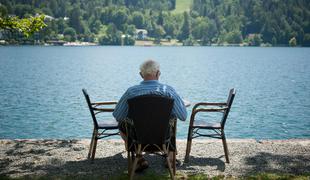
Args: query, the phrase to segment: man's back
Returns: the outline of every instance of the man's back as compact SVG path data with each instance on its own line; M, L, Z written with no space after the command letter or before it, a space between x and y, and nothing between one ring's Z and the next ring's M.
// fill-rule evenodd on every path
M138 85L133 86L127 89L127 90L121 98L118 103L113 113L113 115L116 119L117 121L121 121L125 119L127 115L128 111L128 107L127 100L137 96L149 94L153 94L172 98L174 99L174 104L172 112L172 115L176 117L181 120L185 121L186 119L187 114L184 103L180 97L176 92L171 86L159 83L158 80L146 80L148 81L143 81Z

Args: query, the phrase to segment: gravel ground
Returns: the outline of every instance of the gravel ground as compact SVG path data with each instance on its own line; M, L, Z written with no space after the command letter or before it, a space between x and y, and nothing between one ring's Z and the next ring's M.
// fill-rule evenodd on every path
M37 175L52 176L77 176L84 177L94 175L108 179L110 177L127 172L127 154L124 148L124 143L120 140L102 140L98 142L96 157L94 163L90 163L86 158L89 146L89 140L0 140L0 175L4 176L17 177ZM230 155L230 164L225 163L225 159L222 144L220 140L193 140L191 156L189 163L183 163L185 152L186 140L177 140L178 152L177 158L182 162L177 168L177 173L184 173L189 174L204 173L213 176L219 175L232 176L245 176L261 172L276 173L288 173L297 175L301 174L310 173L310 139L288 140L269 140L259 141L248 139L244 140L238 139L227 139ZM169 171L164 167L164 162L162 157L154 155L145 155L146 159L150 162L150 167L145 171L165 174Z

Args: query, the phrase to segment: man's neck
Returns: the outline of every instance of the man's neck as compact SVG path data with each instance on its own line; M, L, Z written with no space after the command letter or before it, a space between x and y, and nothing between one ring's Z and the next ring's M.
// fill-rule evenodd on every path
M155 76L156 77L152 76L146 76L142 79L144 79L144 81L154 80L158 80L159 79Z

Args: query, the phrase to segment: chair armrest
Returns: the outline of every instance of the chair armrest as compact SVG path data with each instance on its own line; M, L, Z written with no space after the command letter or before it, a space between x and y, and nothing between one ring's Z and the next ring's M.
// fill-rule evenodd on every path
M114 108L102 108L94 107L93 109L97 111L104 112L114 112Z
M221 112L227 109L227 107L223 107L225 108L201 108L194 110L197 112Z
M227 106L227 103L215 102L198 102L200 103L196 103L193 108L193 110L194 110L200 106L221 106L219 107L223 106Z
M112 105L117 104L117 101L106 101L104 102L99 102L91 103L91 105L99 106L100 105Z
M225 107L221 108L205 108L193 109L191 116L191 119L193 119L198 112L222 112L228 108L229 107Z

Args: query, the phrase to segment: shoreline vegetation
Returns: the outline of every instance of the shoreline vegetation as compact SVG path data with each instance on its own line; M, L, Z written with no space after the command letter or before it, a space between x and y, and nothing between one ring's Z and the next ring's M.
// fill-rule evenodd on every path
M273 45L268 43L266 44L263 43L258 46L253 46L247 43L233 44L226 43L218 44L215 43L206 45L201 45L197 43L196 43L192 45L185 45L177 40L176 39L172 40L165 40L165 39L160 41L160 43L154 43L154 41L150 40L136 40L134 44L130 46L142 46L146 47L157 46L189 46L210 47L293 47L285 44L275 45ZM3 46L12 46L18 45L16 46L21 46L25 45L29 46L112 46L110 45L101 45L98 43L92 42L74 41L76 42L56 41L50 41L43 43L10 43L12 44L0 40L0 47ZM128 46L126 45L111 45L114 46ZM295 47L305 47L303 46L292 46Z
M178 150L177 159L182 162L177 168L177 179L244 179L309 179L310 175L310 139L267 140L241 139L228 139L227 141L230 154L230 164L225 163L224 153L222 147L222 142L219 140L206 139L193 141L191 154L189 163L184 163L184 159L186 144L186 140L177 140L177 146ZM95 159L93 163L86 159L90 141L85 139L68 140L54 139L18 139L12 140L0 139L0 179L11 179L15 178L22 179L86 179L90 178L95 179L127 179L127 154L122 140L102 140L98 142ZM141 178L158 179L169 179L169 174L167 170L164 166L164 161L160 156L152 155L145 155L145 158L150 162L150 166L145 172L136 175L137 179Z

